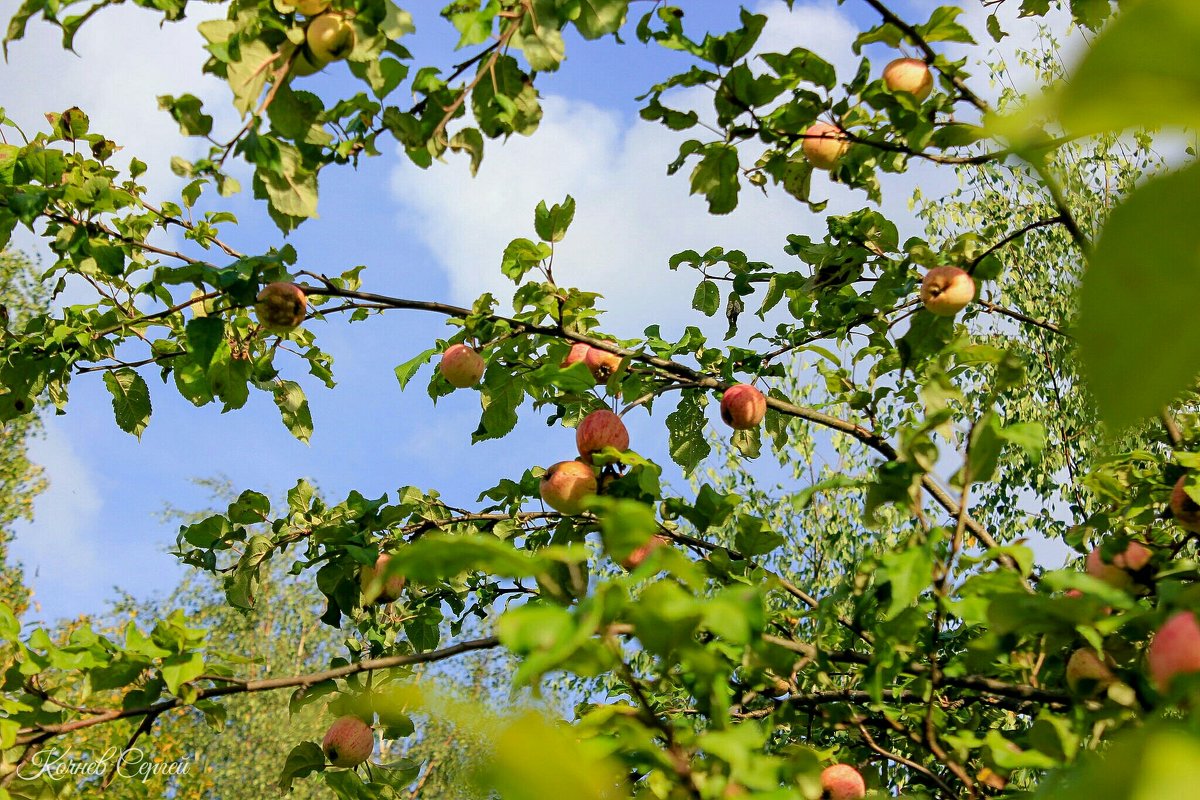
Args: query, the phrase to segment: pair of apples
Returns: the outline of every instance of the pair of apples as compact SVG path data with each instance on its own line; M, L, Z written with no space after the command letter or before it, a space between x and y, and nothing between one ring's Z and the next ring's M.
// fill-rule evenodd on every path
M292 67L294 74L301 76L313 74L332 62L346 58L355 49L356 35L352 21L354 12L330 10L330 0L294 0L294 10L311 19L305 29L305 45L296 54Z
M802 151L806 159L814 168L828 171L834 169L849 149L850 143L843 130L835 125L818 121L805 131ZM918 102L924 101L933 90L933 76L926 62L913 58L899 58L889 63L884 69L882 79L890 92L905 92L912 95Z

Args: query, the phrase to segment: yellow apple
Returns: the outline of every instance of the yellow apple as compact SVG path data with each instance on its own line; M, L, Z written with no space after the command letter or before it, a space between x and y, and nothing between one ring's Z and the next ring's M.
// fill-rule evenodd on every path
M453 344L445 350L439 365L439 370L450 384L456 388L466 388L476 385L480 380L485 370L485 361L476 351L464 344Z
M386 573L386 567L392 557L385 553L379 556L374 566L363 566L360 570L360 590L365 597L374 587L378 586L378 594L374 596L373 603L384 604L393 602L400 597L406 582L405 575L394 575L383 577Z
M913 95L919 101L923 101L931 94L933 87L933 76L928 66L924 61L913 58L900 58L888 63L883 72L883 80L888 89L893 92L907 92Z
M957 267L941 266L930 270L924 278L920 288L920 298L926 309L935 315L949 317L955 315L972 301L975 295L975 282L967 272Z
M329 11L318 16L309 23L306 32L307 44L316 61L326 63L346 58L353 50L355 45L355 33L349 17L343 13L335 11Z
M823 122L816 122L805 131L802 149L804 156L815 169L832 170L848 150L850 143L839 127Z
M597 493L597 480L592 467L579 461L563 461L555 464L546 470L540 482L539 488L540 496L546 504L562 514L573 515L580 513L583 509L584 500Z

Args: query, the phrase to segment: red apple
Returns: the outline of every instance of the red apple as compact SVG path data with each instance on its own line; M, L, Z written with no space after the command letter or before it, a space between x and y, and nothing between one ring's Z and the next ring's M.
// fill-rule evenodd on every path
M850 142L839 127L823 122L816 122L805 131L802 146L802 151L805 157L814 168L824 170L832 170L849 149Z
M1200 505L1187 494L1184 488L1187 476L1185 475L1180 477L1173 489L1170 501L1170 508L1179 525L1190 532L1200 532Z
M480 381L485 369L485 361L476 351L464 344L459 343L452 345L445 350L439 365L439 369L448 382L456 388L467 388L475 385Z
M589 347L585 357L585 362L597 382L602 384L607 382L608 378L617 370L621 362L621 357L608 351L593 347Z
M392 557L386 553L379 556L374 566L363 566L360 571L360 587L364 597L373 587L378 587L378 593L375 597L373 603L384 604L392 602L400 597L406 582L405 575L392 575L385 578L382 583L377 583L386 572L386 566Z
M322 742L322 750L330 763L336 767L353 768L367 760L374 750L374 737L371 727L356 716L343 716L334 722L327 731Z
M1066 668L1066 682L1073 692L1091 695L1103 690L1116 681L1116 675L1108 665L1093 648L1080 648L1073 652L1068 661Z
M650 553L662 547L670 544L670 539L662 535L656 534L645 543L632 551L624 558L618 562L626 571L632 571L643 563Z
M849 765L843 764L834 764L824 769L820 777L824 795L831 800L858 800L866 795L866 789L864 779L857 769Z
M286 333L296 328L305 318L307 303L306 294L296 285L289 282L274 282L266 285L258 294L255 309L256 314L262 327L273 332Z
M628 450L630 442L629 434L620 416L608 409L591 412L582 420L576 430L576 441L579 452L584 462L591 463L594 454L610 446L620 451Z
M931 269L923 279L920 290L920 298L926 309L938 316L952 317L974 300L976 288L974 280L965 270L950 266L942 266Z
M1166 692L1176 676L1200 672L1200 622L1193 611L1180 611L1169 617L1157 632L1149 648L1147 657L1150 674L1159 691Z
M566 368L576 363L586 363L587 354L592 348L587 343L575 343L571 348L561 365L562 368Z
M924 101L929 95L933 88L933 76L927 64L923 60L912 58L899 58L889 63L885 68L882 75L884 83L890 91L895 92L903 91L913 94L918 101Z
M555 464L546 470L540 482L540 496L547 505L563 514L570 515L579 514L582 510L585 499L597 493L597 480L592 467L579 461L564 461Z
M762 422L767 408L765 396L754 386L742 383L732 386L724 392L720 407L720 414L723 421L735 430L742 430L755 428Z
M1101 580L1116 588L1129 588L1133 583L1132 573L1140 571L1148 564L1152 556L1152 550L1137 542L1130 542L1124 551L1113 558L1111 564L1104 561L1100 546L1096 546L1088 555L1085 564L1085 568L1088 574Z

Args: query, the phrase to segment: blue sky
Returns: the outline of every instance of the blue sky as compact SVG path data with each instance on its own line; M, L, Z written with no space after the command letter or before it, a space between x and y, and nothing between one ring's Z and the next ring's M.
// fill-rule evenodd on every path
M335 273L363 263L368 289L398 296L468 303L481 292L506 289L498 271L500 251L511 238L532 234L532 209L538 200L557 201L570 192L580 202L575 224L555 259L556 278L606 295L607 331L629 337L656 321L670 332L695 323L719 337L722 330L689 310L693 277L668 272L666 258L678 250L722 245L779 263L786 233L823 234L823 219L780 197L765 201L746 191L738 211L724 218L707 217L702 199L689 196L685 170L670 179L664 172L682 137L638 120L635 97L659 79L689 66L684 56L637 43L631 28L645 4L634 4L625 44L568 42L568 58L560 72L538 78L547 115L534 138L490 143L478 178L469 177L463 159L418 171L387 146L382 157L363 161L361 169L331 168L322 173L320 219L305 224L288 239L299 251L301 268ZM301 361L279 360L284 377L301 380L309 394L316 430L309 447L287 433L269 396L254 392L246 409L222 415L215 404L196 410L148 371L155 413L140 441L115 428L109 396L95 375L74 381L67 416L47 418L47 437L34 445L34 458L46 466L53 486L36 504L36 521L19 529L13 552L25 565L39 608L31 618L49 620L100 609L117 587L138 597L170 590L182 572L167 552L177 530L155 519L165 504L196 510L208 500L192 478L224 475L237 486L279 495L301 477L310 477L333 499L354 488L373 497L407 484L439 489L452 501L472 504L477 493L505 476L574 456L572 433L528 414L512 436L470 447L479 411L478 394L462 390L432 406L420 377L402 394L391 370L450 331L439 316L398 312L350 326L339 320L312 324L322 347L333 355L338 388L330 392L305 379ZM54 30L34 22L0 69L6 113L35 130L41 113L80 105L103 131L151 166L150 184L161 199L181 185L166 169L170 156L199 154L155 103L156 94L194 92L217 114L219 132L236 128L226 86L200 77L201 52L194 19L160 30L155 15L126 5L103 10L77 37L78 57L60 51ZM775 0L747 4L771 16L761 49L812 48L844 69L854 62L848 46L856 30L874 23L875 15L858 0L797 2L792 12ZM409 45L419 64L453 65L454 32L432 11L422 10ZM282 241L260 206L245 193L231 203L242 224L227 237L242 252L261 251ZM885 209L909 234L921 231L906 207L917 180L927 194L954 177L916 172L885 183ZM670 479L679 482L666 456L665 406L629 419L634 448L664 464ZM696 27L721 31L736 24L737 4L711 0L683 4ZM825 184L833 212L863 207L867 198ZM312 85L333 89L349 77L339 65ZM913 0L895 7L926 14L936 3ZM982 12L967 1L972 28L981 30ZM15 244L39 253L41 245L26 235ZM1010 27L1027 40L1035 29L1027 23ZM880 67L894 52L870 51ZM7 19L17 2L0 0Z

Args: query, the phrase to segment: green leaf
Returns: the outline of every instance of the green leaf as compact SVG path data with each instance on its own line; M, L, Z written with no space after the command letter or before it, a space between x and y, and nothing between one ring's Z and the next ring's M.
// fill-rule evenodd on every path
M263 562L271 552L273 547L271 540L264 536L256 535L248 541L232 575L228 576L225 581L226 598L231 605L238 608L253 608L255 600L253 592L254 586L259 580L260 568Z
M713 316L720 307L720 291L715 282L706 279L697 286L692 302L692 308L699 311L707 316Z
M224 338L225 326L224 319L212 315L190 319L185 327L185 336L190 360L203 369L207 370L219 345Z
M1200 301L1200 249L1196 247L1194 209L1200 206L1200 165L1194 164L1178 172L1148 181L1112 212L1096 246L1081 288L1081 316L1078 332L1085 375L1104 419L1116 429L1156 413L1192 383L1200 366L1200 338L1194 335L1192 319Z
M272 69L269 60L275 55L275 51L265 41L258 39L240 40L237 50L238 58L226 65L228 82L234 93L234 107L245 116L255 109Z
M395 374L402 391L415 375L422 365L426 364L439 351L435 348L431 348L421 353L400 365L395 368Z
M722 143L715 143L703 147L704 155L691 174L691 194L704 194L707 199L710 213L719 215L731 213L737 207L740 182L738 177L740 166L736 147Z
M476 176L484 154L484 141L482 135L478 129L469 126L457 132L449 141L448 146L453 152L466 152L470 158L470 172L472 176Z
M577 14L573 19L574 24L584 38L590 40L596 39L608 34L616 34L624 23L630 0L579 0Z
M749 515L744 515L738 518L734 542L736 549L745 555L750 556L766 555L784 544L786 540L783 536L771 528L770 524L761 518Z
M706 422L701 405L700 393L693 391L684 391L675 411L668 415L667 424L669 435L669 450L672 458L683 470L685 474L690 474L701 461L708 456L711 448L705 438L705 426Z
M1126 9L1100 34L1073 75L1066 81L1057 99L1059 116L1064 127L1077 134L1136 127L1145 128L1172 125L1196 127L1200 124L1200 17L1200 5L1192 0L1147 0Z
M282 791L289 792L295 780L306 777L311 773L324 771L325 767L325 757L321 748L317 743L305 741L297 745L289 752L279 778L278 785Z
M169 691L173 694L178 694L181 685L191 681L204 672L204 660L200 653L186 653L165 658L161 668L161 673Z
M296 439L308 444L313 430L310 408L304 392L297 382L286 380L278 381L273 390L273 397L280 411L283 423Z
M535 230L540 238L546 242L557 242L563 239L566 231L573 220L576 208L575 200L568 194L563 203L547 208L544 201L540 201L535 211Z
M932 584L933 568L933 559L931 553L926 547L915 546L885 554L881 559L887 581L890 585L890 602L884 616L888 620L893 619L915 602L921 593Z
M104 382L113 398L113 407L117 425L123 430L140 438L149 421L152 409L148 386L142 377L131 368L123 368L112 372L105 372Z

